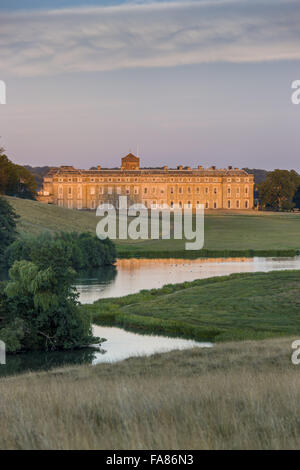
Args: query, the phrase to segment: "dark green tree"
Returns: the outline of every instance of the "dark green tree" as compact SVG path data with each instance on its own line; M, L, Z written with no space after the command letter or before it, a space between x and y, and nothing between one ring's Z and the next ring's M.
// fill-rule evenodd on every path
M0 196L0 266L2 266L5 260L5 252L8 247L15 239L17 234L16 225L16 221L18 217L14 210L11 206L4 198Z
M268 173L265 181L259 185L259 196L262 208L282 211L287 210L291 210L295 205L293 200L296 192L300 184L300 176L293 170L290 171L277 169Z
M72 285L74 272L68 267L60 273L59 269L63 264L54 269L54 265L42 269L32 262L23 260L15 262L9 273L10 279L0 297L0 313L2 310L2 319L0 325L0 339L6 342L8 351L13 352L24 350L63 350L79 348L97 342L98 338L93 338L91 327L91 318L78 308L77 295ZM56 259L60 256L58 252Z
M36 187L36 183L33 175L25 168L23 166L12 163L4 153L4 149L0 147L0 194L4 194L24 198L31 199L35 199Z

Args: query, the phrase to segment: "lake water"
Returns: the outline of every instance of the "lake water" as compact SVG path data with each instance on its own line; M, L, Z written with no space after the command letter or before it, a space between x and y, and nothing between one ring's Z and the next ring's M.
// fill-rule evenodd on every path
M300 256L293 258L233 258L188 260L168 259L147 260L143 259L119 260L116 267L110 267L87 273L81 275L76 284L81 303L90 303L102 298L123 296L144 289L158 288L168 283L177 283L202 278L225 275L242 272L251 272L293 269L300 269ZM94 335L108 339L98 348L88 348L78 351L46 353L37 352L8 356L6 365L0 365L0 377L25 372L29 370L47 370L65 365L82 364L94 364L119 361L134 356L141 356L178 349L185 349L195 347L211 347L212 343L203 343L177 338L170 338L162 336L137 334L113 327L94 326Z
M300 256L292 258L264 258L260 257L248 258L215 258L191 260L169 259L140 259L118 260L117 268L105 268L82 275L75 284L80 296L79 300L83 303L92 303L100 298L119 297L138 292L143 289L159 288L168 283L178 283L211 277L227 275L234 273L253 272L292 269L300 269Z

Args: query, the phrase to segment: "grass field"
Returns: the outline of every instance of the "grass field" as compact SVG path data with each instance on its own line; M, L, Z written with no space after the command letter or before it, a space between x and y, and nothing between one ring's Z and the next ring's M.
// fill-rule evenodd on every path
M211 255L215 252L217 256L229 254L235 252L239 255L248 254L244 252L248 250L266 252L272 255L289 253L275 253L279 250L300 250L300 215L292 213L248 212L207 211L205 218L205 243L204 247ZM58 231L90 231L95 233L98 220L94 212L70 210L33 201L19 199L9 197L9 201L15 208L20 217L18 225L19 231L36 234L46 230L53 232ZM149 253L165 255L178 252L184 253L184 240L151 240L123 241L117 240L117 245L120 255L145 255Z
M81 307L91 312L95 323L102 324L120 325L126 328L150 332L157 332L192 338L200 340L223 341L254 339L259 339L296 334L300 335L299 297L300 283L300 271L277 271L268 273L245 273L186 282L182 284L168 285L161 289L154 289L123 297L100 300L91 305L85 305Z
M119 363L61 369L45 373L32 373L0 380L1 414L0 441L1 449L171 449L300 449L300 380L299 367L291 364L291 343L294 338L219 344L211 349L197 349L171 352L146 358L133 358Z

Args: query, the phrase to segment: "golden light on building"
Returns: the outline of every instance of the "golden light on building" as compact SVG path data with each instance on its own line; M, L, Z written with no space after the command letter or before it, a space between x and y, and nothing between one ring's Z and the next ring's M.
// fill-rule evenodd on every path
M38 195L38 200L47 203L78 210L85 209L95 210L99 204L106 202L116 202L121 195L127 195L130 201L143 203L148 207L160 207L165 204L171 207L182 207L186 205L192 208L197 208L200 204L204 204L205 209L251 210L253 205L254 177L243 170L236 168L218 169L214 166L205 169L200 165L194 169L180 165L174 170L165 166L161 168L141 168L139 158L130 153L126 157L122 158L121 167L117 169L106 169L98 165L97 169L85 170L76 169L72 166L63 166L52 169L44 179L43 188Z

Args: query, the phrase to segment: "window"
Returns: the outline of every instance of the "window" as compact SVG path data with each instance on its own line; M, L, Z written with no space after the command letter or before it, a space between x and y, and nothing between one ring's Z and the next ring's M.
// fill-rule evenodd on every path
M139 188L138 187L134 187L134 193L136 196L139 192Z
M121 195L121 187L117 187L117 194L120 195Z
M240 187L237 187L236 190L237 194L241 193L240 192Z
M207 201L205 204L205 208L208 209L209 207L209 203Z
M245 187L245 194L248 194L249 188L247 187Z
M217 194L217 188L215 186L214 190L214 194Z
M200 201L196 201L198 202L196 203L198 210L200 207Z
M156 192L156 188L154 186L152 189L152 193L155 194Z
M205 193L208 194L209 192L209 188L207 186L205 189Z
M248 209L248 201L245 201L245 208Z
M112 195L113 193L113 188L112 187L108 187L108 194Z
M174 188L172 186L170 189L170 193L173 194L174 192Z
M199 195L200 192L200 187L197 187L196 190Z
M147 194L147 188L144 188L144 194Z
M191 191L191 187L188 187L188 193L189 193L193 192Z
M179 194L182 194L182 187L179 187Z
M238 199L236 202L236 208L239 209L240 207L240 202Z
M187 203L189 209L190 207L191 209L191 201L188 201L188 205Z
M228 209L232 208L231 207L231 202L229 199L227 203Z
M217 207L217 203L215 201L213 206L215 210Z
M174 203L172 200L170 204L171 209L173 209L174 205Z
M231 189L229 186L227 190L228 195L232 194L231 193Z

